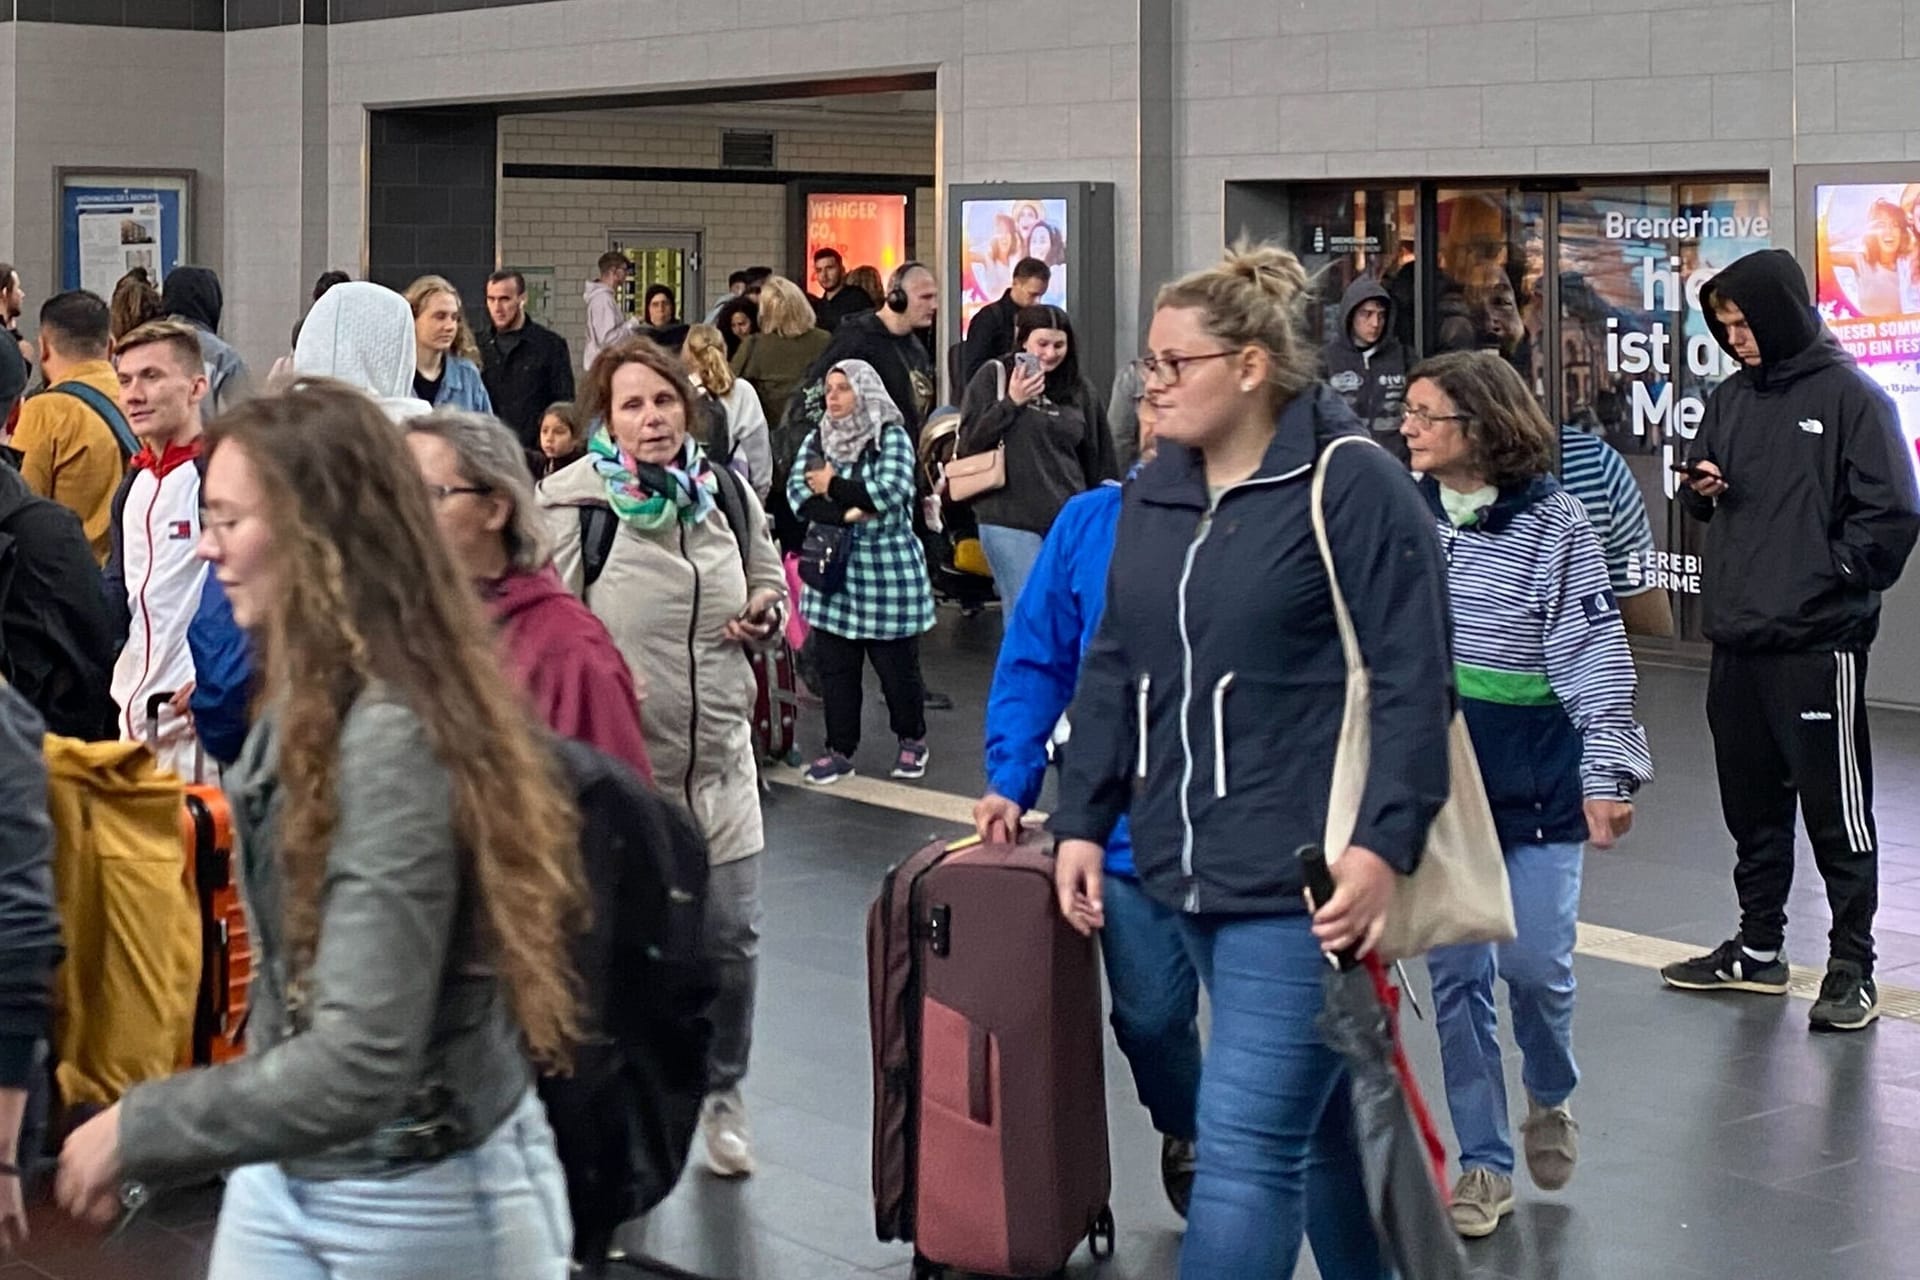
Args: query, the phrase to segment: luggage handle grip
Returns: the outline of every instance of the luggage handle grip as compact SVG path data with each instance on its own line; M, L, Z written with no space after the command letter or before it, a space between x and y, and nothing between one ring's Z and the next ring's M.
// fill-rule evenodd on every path
M147 747L157 755L159 732L160 711L177 696L178 690L166 690L150 694L146 702ZM197 785L205 783L204 748L196 732L194 736L195 759L192 782Z

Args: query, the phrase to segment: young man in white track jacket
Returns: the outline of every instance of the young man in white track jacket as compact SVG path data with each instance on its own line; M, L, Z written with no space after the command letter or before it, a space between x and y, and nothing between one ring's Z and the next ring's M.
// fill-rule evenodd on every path
M124 336L116 352L123 407L140 447L113 501L112 550L107 572L111 604L122 608L125 640L113 670L112 689L122 738L144 740L148 732L149 700L158 693L170 695L159 711L158 762L187 776L193 765L193 733L186 711L196 674L187 634L201 600L207 569L199 556L202 429L200 406L209 389L198 337L192 327L180 321L157 321Z

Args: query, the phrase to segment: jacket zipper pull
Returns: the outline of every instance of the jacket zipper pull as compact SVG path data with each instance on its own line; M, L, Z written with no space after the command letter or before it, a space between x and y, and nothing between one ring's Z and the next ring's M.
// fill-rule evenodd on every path
M1151 687L1151 675L1143 674L1137 682L1136 699L1136 712L1138 731L1136 759L1136 777L1144 780L1148 775L1148 739L1149 695Z
M1214 770L1216 799L1225 799L1228 793L1226 738L1224 722L1224 706L1227 694L1233 685L1234 673L1229 672L1216 682L1213 692L1213 726L1215 755Z

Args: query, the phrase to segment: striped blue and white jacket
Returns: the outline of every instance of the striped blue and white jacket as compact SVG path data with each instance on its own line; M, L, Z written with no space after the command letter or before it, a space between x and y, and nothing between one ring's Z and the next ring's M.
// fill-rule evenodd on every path
M1504 489L1473 523L1457 530L1445 515L1436 481L1423 477L1420 486L1436 519L1450 588L1457 684L1494 815L1505 845L1584 841L1587 835L1583 798L1629 799L1653 775L1646 735L1634 717L1636 671L1603 556L1580 503L1549 476Z

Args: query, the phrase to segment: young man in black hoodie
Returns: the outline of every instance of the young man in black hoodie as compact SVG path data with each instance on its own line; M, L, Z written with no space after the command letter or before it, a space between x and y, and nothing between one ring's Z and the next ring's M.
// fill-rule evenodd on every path
M1865 692L1868 650L1877 632L1881 593L1896 582L1920 532L1915 480L1894 405L1821 327L1796 260L1783 250L1764 250L1736 261L1701 289L1700 304L1718 341L1743 367L1713 393L1686 465L1691 472L1679 496L1689 514L1709 523L1702 576L1705 635L1714 644L1707 707L1725 820L1736 843L1735 883L1742 914L1740 934L1711 953L1664 967L1663 981L1681 989L1786 993L1790 980L1784 948L1785 911L1794 865L1794 809L1797 796L1832 909L1829 966L1810 1018L1815 1030L1858 1030L1878 1017L1872 929L1877 902L1877 848Z
M1409 460L1408 447L1400 430L1408 364L1404 349L1394 333L1394 303L1388 291L1372 276L1355 279L1342 297L1338 331L1322 351L1322 377L1369 429L1374 439L1404 463Z

